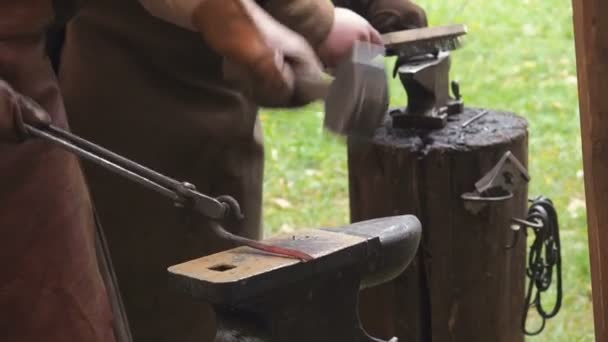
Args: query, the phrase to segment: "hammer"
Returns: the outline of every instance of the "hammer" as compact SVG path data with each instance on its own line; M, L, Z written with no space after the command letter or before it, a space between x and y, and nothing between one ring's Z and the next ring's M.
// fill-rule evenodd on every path
M384 46L359 41L354 44L350 58L340 64L333 72L334 77L325 94L325 114L324 125L326 129L335 134L344 136L368 138L372 136L384 117L389 105L389 92L388 81L384 63Z
M313 256L312 260L305 262L281 257L245 247L241 247L169 267L170 286L196 299L210 303L214 308L220 325L215 342L381 342L386 341L369 336L361 326L357 311L358 293L360 289L377 285L391 280L401 273L413 259L421 238L421 223L413 216L395 216L356 223L341 228L304 230L268 239L264 243L291 249L300 250Z
M363 138L371 138L386 116L389 104L389 87L383 56L396 56L403 59L431 55L435 56L444 51L454 50L461 45L461 37L467 33L466 25L449 25L393 32L382 35L383 45L377 45L367 42L358 42L354 45L351 57L343 62L337 68L334 73L335 77L326 91L321 94L325 101L325 117L324 124L325 128L336 134L345 136ZM408 96L418 95L408 91ZM421 101L426 99L409 99Z

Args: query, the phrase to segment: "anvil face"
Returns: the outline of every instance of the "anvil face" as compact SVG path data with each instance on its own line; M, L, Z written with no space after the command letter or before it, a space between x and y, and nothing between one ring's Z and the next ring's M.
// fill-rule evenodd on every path
M360 325L357 309L357 299L360 288L376 285L393 279L403 271L413 258L421 238L420 222L414 217L405 215L366 221L335 229L302 230L263 241L274 246L296 249L313 256L313 260L304 262L264 253L244 246L173 266L169 269L171 285L195 298L203 300L213 305L220 321L220 336L239 336L262 342L332 342L337 341L360 342L383 342L369 336Z

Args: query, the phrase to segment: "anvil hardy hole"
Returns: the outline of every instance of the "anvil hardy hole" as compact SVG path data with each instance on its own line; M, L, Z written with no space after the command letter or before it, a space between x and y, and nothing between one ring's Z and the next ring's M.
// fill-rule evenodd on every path
M236 266L227 264L219 264L208 268L211 270L219 272L223 272L236 268Z

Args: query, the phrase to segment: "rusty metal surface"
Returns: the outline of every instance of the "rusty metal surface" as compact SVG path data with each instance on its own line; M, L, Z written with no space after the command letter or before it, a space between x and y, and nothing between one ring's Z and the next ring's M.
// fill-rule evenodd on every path
M269 244L300 250L313 256L313 260L306 262L281 258L243 247L194 260L169 268L171 284L192 296L214 304L221 328L216 341L220 342L245 340L249 341L332 342L338 341L359 342L383 342L369 336L360 325L357 310L358 292L360 288L385 282L400 274L413 258L421 237L420 223L415 217L406 215L370 220L334 229L306 230L291 234L286 234L264 241Z
M174 274L186 276L201 281L212 283L231 283L245 280L248 281L255 277L262 276L272 276L275 271L297 264L297 260L283 258L254 250L248 247L240 247L170 267L169 271ZM274 245L295 248L304 251L314 257L317 262L321 261L323 257L345 249L351 249L365 242L365 238L319 230L305 230L272 238L265 241ZM216 270L216 265L227 265L229 269L220 271Z
M308 230L280 236L264 241L268 244L300 250L314 257L311 261L305 262L284 258L245 247L241 247L173 266L169 268L173 285L188 292L191 296L217 303L236 303L282 286L285 282L295 282L301 279L313 277L317 274L356 264L366 256L367 239L351 235L318 230Z

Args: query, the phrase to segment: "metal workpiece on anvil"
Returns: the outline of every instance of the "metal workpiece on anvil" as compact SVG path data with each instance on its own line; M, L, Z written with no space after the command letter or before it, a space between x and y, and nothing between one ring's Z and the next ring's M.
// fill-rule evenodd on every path
M56 145L65 150L83 159L91 162L115 174L156 192L170 199L175 206L183 208L191 213L195 213L213 221L222 221L228 219L242 219L243 215L238 202L230 196L226 195L212 197L199 192L194 185L171 178L125 157L113 152L70 132L52 125L41 127L36 127L24 123L23 125L28 138L35 137ZM268 245L258 241L236 235L226 230L220 223L211 225L212 232L222 240L229 242L235 246L245 246L295 259L308 260L312 258L309 254L294 250Z
M397 216L361 222L337 229L306 230L280 236L265 241L269 244L300 250L313 256L313 260L306 262L283 258L241 247L170 267L170 281L172 286L193 297L213 304L221 322L220 336L229 336L236 331L242 336L256 338L260 341L327 342L343 341L354 342L381 341L367 335L360 325L357 312L357 297L360 289L389 281L399 275L407 266L415 255L421 236L420 222L414 216Z

